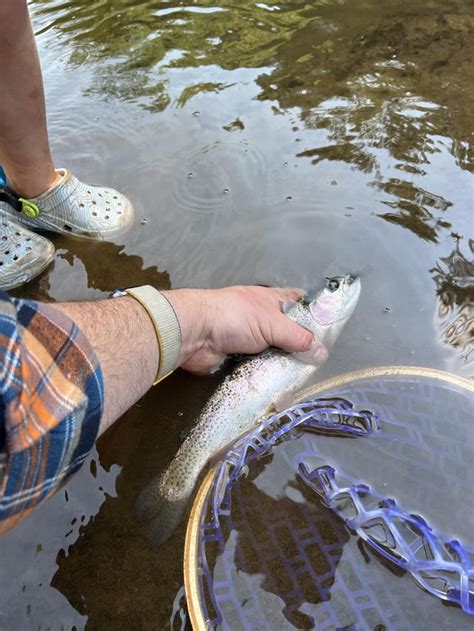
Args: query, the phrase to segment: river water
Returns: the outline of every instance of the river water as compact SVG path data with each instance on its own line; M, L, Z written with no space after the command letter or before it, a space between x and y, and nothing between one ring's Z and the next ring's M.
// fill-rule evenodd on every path
M30 6L43 66L51 142L57 166L66 166L83 180L117 187L133 201L138 216L134 228L118 243L91 243L53 236L58 251L52 268L17 295L53 300L101 298L117 287L149 283L161 288L188 286L216 287L240 282L317 287L324 276L348 272L361 274L363 288L360 304L319 378L375 365L398 364L432 367L474 377L473 184L474 6L471 0L330 0L271 2L123 0L34 0ZM182 583L183 528L158 551L148 543L131 510L137 493L171 458L220 377L198 378L179 372L153 390L98 442L98 450L70 484L0 542L0 629L150 629L169 629L173 603Z

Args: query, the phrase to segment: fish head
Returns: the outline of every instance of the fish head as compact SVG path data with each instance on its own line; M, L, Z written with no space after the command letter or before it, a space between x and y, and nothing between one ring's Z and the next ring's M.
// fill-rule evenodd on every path
M359 278L348 274L343 276L337 276L326 278L324 288L315 296L308 296L304 299L311 317L312 328L320 340L327 346L331 346L351 316L359 300L361 285Z

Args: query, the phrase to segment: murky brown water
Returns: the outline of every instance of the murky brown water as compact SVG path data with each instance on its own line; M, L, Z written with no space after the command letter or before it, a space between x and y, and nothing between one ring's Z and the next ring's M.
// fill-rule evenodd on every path
M45 74L51 139L57 163L69 167L84 180L117 186L134 201L139 219L121 244L94 244L54 238L59 253L47 275L18 293L57 300L100 297L119 286L149 283L159 286L219 286L240 282L312 286L324 275L349 271L362 273L363 293L359 307L320 377L385 363L423 365L474 376L473 307L473 180L474 6L471 0L418 1L374 0L251 3L108 0L34 0L31 7ZM131 512L135 493L171 459L185 431L219 380L177 374L148 394L99 444L97 453L67 488L38 510L34 517L0 541L0 629L115 628L168 629L174 598L181 585L182 531L156 552L146 541Z

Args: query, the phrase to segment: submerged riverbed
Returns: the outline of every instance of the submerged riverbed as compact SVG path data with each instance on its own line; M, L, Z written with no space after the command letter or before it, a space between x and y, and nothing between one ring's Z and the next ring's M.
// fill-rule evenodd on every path
M133 230L118 243L96 243L53 237L58 252L53 265L40 279L15 293L54 301L103 297L118 287L149 283L161 288L256 283L316 287L324 276L348 272L362 275L361 302L318 379L370 366L394 364L432 367L474 377L474 277L473 182L474 6L470 0L416 1L337 0L269 2L122 0L33 0L31 10L44 71L51 141L57 165L68 167L83 180L117 187L132 199L138 216ZM98 449L75 479L24 523L0 540L0 629L167 629L182 581L183 528L158 551L149 544L132 513L137 492L170 461L185 434L221 377L198 378L179 372L154 389L99 441Z

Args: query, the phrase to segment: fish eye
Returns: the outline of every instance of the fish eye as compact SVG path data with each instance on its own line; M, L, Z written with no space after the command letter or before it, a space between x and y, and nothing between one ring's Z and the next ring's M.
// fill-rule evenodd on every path
M340 286L340 281L336 278L327 278L325 279L326 287L330 292L334 292L338 290Z

